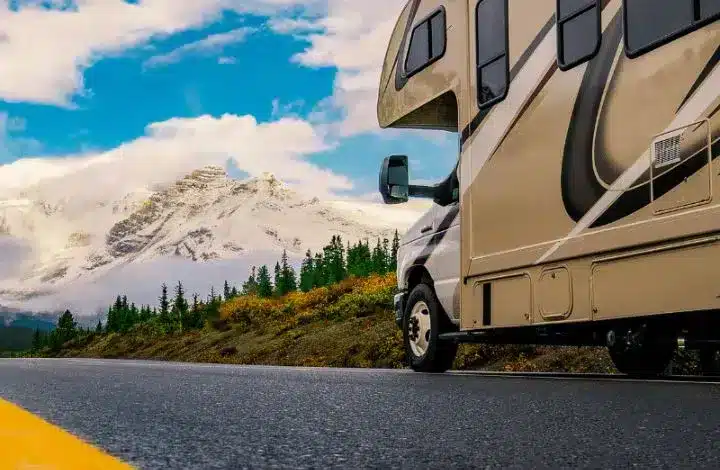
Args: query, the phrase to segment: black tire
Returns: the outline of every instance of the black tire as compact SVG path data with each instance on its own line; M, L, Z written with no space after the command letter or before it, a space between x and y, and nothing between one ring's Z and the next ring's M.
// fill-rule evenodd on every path
M701 373L706 376L720 376L720 351L712 348L704 348L699 351L699 358Z
M609 354L618 371L628 375L646 377L662 375L666 371L674 356L675 347L666 331L660 325L647 325L640 343L632 347L626 347L621 340L613 347L608 347Z
M442 341L437 337L441 333L451 331L456 329L445 313L432 288L424 282L414 287L408 297L403 318L403 336L405 353L408 364L414 371L421 372L439 373L444 372L451 368L457 354L458 344L451 341ZM415 353L411 344L412 329L417 333L417 328L412 328L411 323L411 315L416 305L422 302L427 306L427 315L429 315L430 331L426 338L428 345L422 356Z
M609 350L610 356L615 366L621 373L634 376L656 376L661 375L665 372L673 357L673 351L665 349L642 348L634 351L619 351L612 349Z

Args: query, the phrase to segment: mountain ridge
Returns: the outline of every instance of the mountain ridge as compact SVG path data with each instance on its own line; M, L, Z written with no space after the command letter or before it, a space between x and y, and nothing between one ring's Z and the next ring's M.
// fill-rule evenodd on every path
M383 207L377 204L342 200L321 201L317 196L301 194L269 173L240 180L230 178L222 167L211 165L193 171L177 180L156 188L141 188L127 193L118 200L103 199L100 194L96 201L75 202L69 197L49 198L46 193L36 200L31 191L25 191L12 199L0 200L0 222L5 234L28 242L33 254L18 265L16 275L0 283L0 301L18 301L47 296L79 281L99 282L109 274L125 266L136 266L165 259L183 259L198 265L197 275L202 276L202 265L215 261L224 261L264 255L273 263L279 254L286 250L291 260L299 260L307 250L319 251L333 235L340 235L344 242L354 243L359 240L391 239L397 229L401 234L419 214L419 210Z

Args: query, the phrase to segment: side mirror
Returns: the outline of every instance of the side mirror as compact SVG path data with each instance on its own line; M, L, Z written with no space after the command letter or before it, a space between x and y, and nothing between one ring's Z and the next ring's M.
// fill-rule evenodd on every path
M395 204L407 202L409 197L409 180L408 157L404 155L392 155L384 159L382 163L379 178L379 190L385 204Z

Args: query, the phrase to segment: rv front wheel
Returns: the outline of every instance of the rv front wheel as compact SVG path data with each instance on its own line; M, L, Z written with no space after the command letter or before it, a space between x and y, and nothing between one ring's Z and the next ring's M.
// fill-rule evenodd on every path
M412 369L419 372L444 372L451 368L457 353L458 346L455 342L442 341L438 338L439 334L452 330L452 324L445 314L432 288L424 282L412 289L407 300L403 322L404 347L407 360Z

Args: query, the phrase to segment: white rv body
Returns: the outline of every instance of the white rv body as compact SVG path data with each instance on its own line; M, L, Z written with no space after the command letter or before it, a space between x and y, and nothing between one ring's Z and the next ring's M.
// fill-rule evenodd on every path
M459 325L460 303L460 225L458 202L445 206L434 204L408 230L401 239L397 255L397 279L399 292L395 297L396 322L400 327L405 304L404 300L407 295L411 276L425 272L429 276L438 299L449 318L454 324ZM449 220L446 227L442 224L444 220Z

